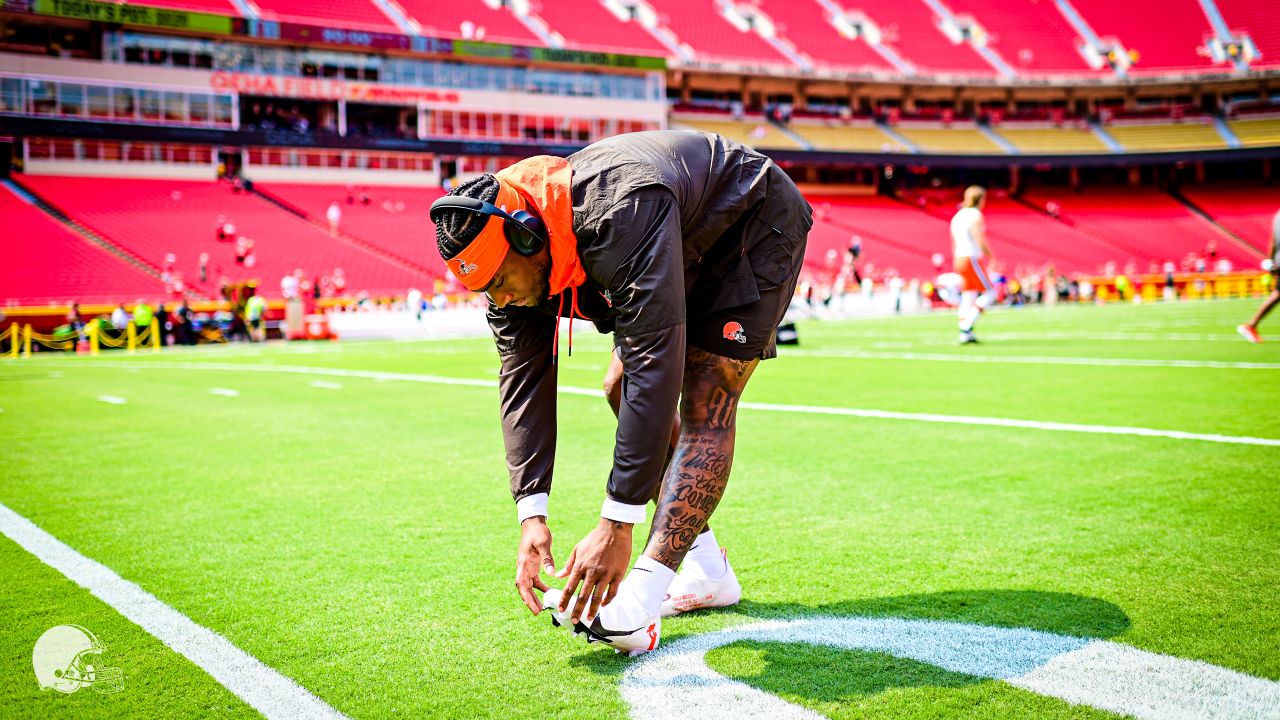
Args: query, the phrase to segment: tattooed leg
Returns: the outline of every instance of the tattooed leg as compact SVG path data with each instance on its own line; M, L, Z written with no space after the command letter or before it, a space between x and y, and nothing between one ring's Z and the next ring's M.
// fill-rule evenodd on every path
M739 397L759 360L737 361L691 347L687 349L685 374L680 404L680 435L673 459L666 471L645 554L672 569L676 569L703 530L724 492L731 468L736 430L736 411Z

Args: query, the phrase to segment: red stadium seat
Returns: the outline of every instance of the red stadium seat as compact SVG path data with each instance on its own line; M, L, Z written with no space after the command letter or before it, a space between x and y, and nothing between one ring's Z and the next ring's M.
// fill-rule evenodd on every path
M1274 67L1280 65L1280 12L1274 3L1256 0L1218 0L1217 5L1229 29L1233 32L1247 32L1257 46L1262 55L1251 64L1261 67Z
M967 44L955 45L942 33L935 14L922 2L905 2L901 0L843 0L838 4L863 10L881 29L886 43L897 50L903 57L922 71L961 71L971 74L994 75L996 70Z
M1090 68L1076 47L1083 41L1050 0L949 0L948 6L956 15L972 15L989 34L988 47L999 53L1008 64L1021 74L1065 73L1088 74L1102 71Z
M1127 50L1138 52L1138 60L1129 71L1138 75L1177 69L1209 70L1213 68L1212 60L1199 49L1212 33L1210 23L1196 0L1132 0L1125 2L1110 0L1074 0L1075 7L1099 37L1117 37Z
M507 10L494 10L480 0L453 0L449 2L441 2L437 0L397 0L410 18L419 22L424 35L455 39L471 39L530 46L545 46L544 42ZM463 30L464 24L472 30L470 37Z
M761 6L778 27L780 33L795 44L798 49L819 64L840 68L889 71L894 69L862 39L855 40L843 37L826 18L825 10L813 0L765 0Z
M355 186L276 183L265 184L259 183L257 187L318 219L323 219L330 203L337 202L341 210L341 230L431 271L437 276L444 277L446 270L436 247L434 227L429 219L430 203L444 194L435 188L384 186ZM359 198L366 193L370 202L366 206Z
M569 48L589 51L602 52L628 53L661 57L669 55L669 50L638 23L621 21L596 0L582 0L569 4L561 0L543 0L535 6L535 13L544 20L552 30L560 34Z
M1139 272L1147 272L1151 263L1178 262L1189 254L1203 255L1211 244L1216 246L1218 256L1229 258L1236 268L1257 267L1257 256L1229 239L1208 221L1196 215L1171 196L1149 188L1099 188L1077 193L1065 189L1055 192L1043 189L1027 192L1029 201L1041 205L1052 200L1060 205L1062 218L1082 232L1100 241L1131 250Z
M164 297L164 285L160 280L79 236L51 217L4 187L0 187L0 217L4 218L7 241L0 244L0 304L9 305L61 304L70 301L86 303L106 303L133 300L141 296L153 300Z
M1224 185L1216 184L1183 189L1187 198L1225 227L1238 235L1259 251L1265 253L1270 247L1273 219L1280 206L1280 193L1276 189L1245 186Z
M255 4L261 9L264 18L318 25L330 25L392 33L401 33L397 25L377 6L370 0L255 0Z
M432 281L428 274L413 272L361 247L330 237L325 231L256 195L233 192L229 184L220 182L78 177L26 176L22 182L67 214L159 267L170 252L178 256L174 267L188 284L211 296L217 293L217 282L223 275L231 280L261 279L267 297L280 297L279 279L299 267L310 277L326 275L341 267L350 293L366 290L375 294L401 294L410 287L421 287ZM234 262L234 244L216 241L216 230L220 218L235 225L238 236L254 239L256 265L250 269ZM199 283L198 256L203 252L210 254L208 283Z
M658 12L661 22L671 29L682 42L691 46L701 61L728 61L752 64L792 65L791 61L758 35L752 32L741 32L719 13L713 0L649 0L649 4Z

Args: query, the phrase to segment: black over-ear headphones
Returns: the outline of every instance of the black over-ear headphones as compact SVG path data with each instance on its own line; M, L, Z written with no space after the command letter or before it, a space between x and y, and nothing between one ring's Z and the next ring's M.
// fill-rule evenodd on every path
M493 204L474 198L450 195L446 195L434 201L430 209L430 216L433 222L439 223L438 215L444 211L455 210L470 212L484 217L497 216L504 221L504 235L511 248L521 256L531 256L540 252L546 243L546 231L544 223L534 214L521 210L509 214Z

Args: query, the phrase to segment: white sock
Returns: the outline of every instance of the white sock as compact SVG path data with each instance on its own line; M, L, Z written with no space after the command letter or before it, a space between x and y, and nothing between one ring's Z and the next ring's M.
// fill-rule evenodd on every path
M629 591L636 596L650 615L656 615L660 613L663 599L675 577L675 572L659 562L642 554L622 583L619 593Z
M698 536L694 544L684 559L684 564L693 566L708 578L717 579L722 578L728 569L719 545L712 531L708 529Z

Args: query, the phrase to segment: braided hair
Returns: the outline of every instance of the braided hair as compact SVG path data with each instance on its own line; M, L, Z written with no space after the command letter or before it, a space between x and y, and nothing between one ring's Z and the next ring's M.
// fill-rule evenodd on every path
M436 224L438 248L441 255L446 261L461 253L480 233L486 224L486 218L464 210L448 210L438 214ZM499 190L499 183L493 175L486 174L469 181L450 191L449 195L468 197L491 203L496 201Z

